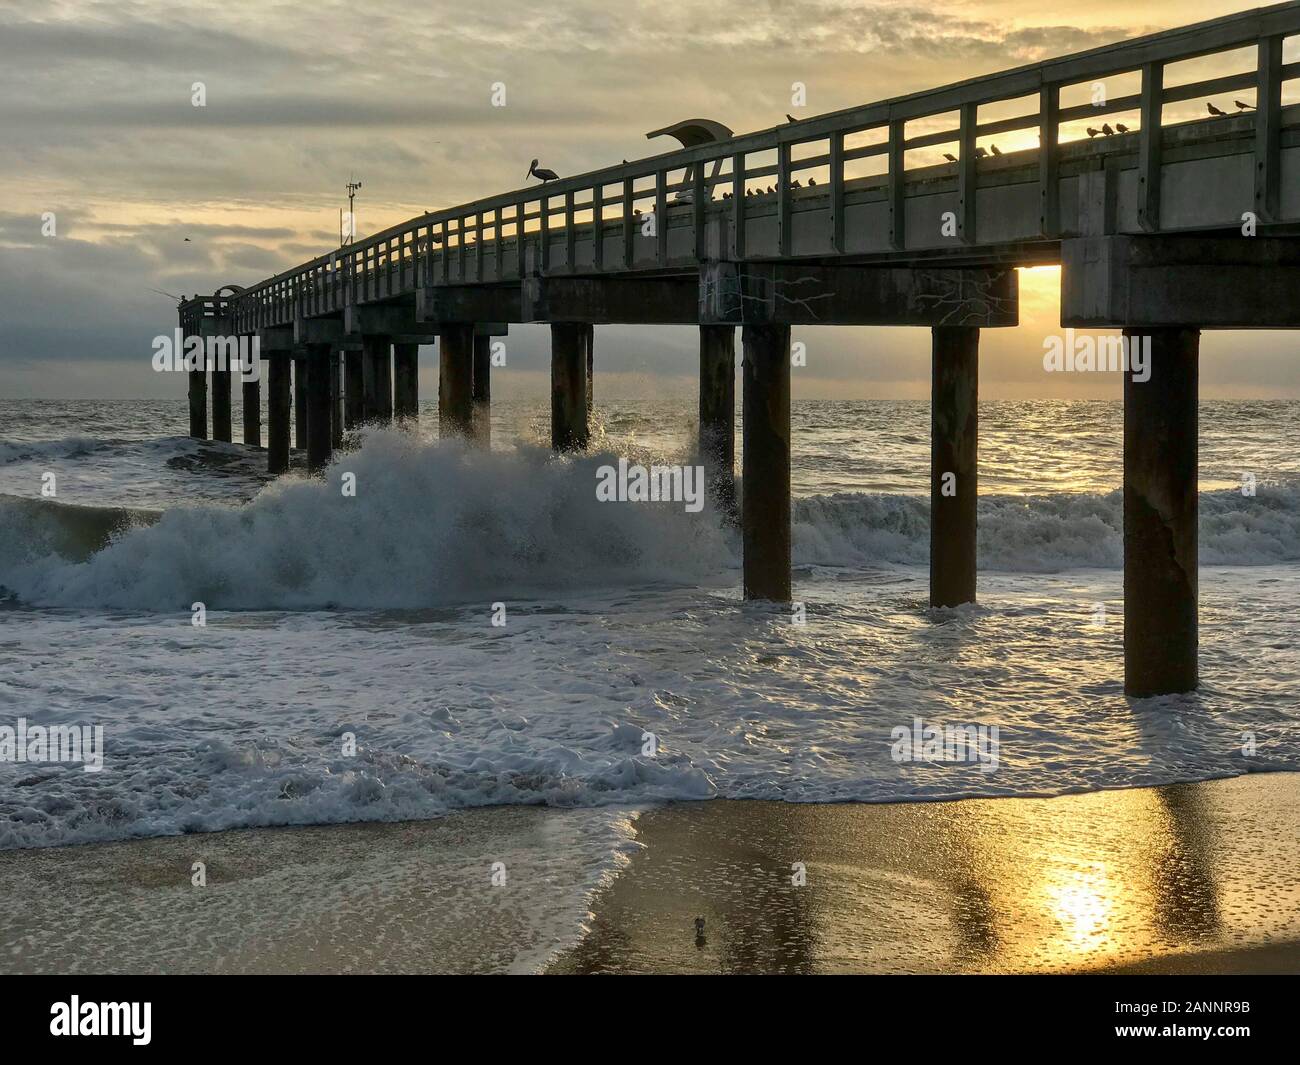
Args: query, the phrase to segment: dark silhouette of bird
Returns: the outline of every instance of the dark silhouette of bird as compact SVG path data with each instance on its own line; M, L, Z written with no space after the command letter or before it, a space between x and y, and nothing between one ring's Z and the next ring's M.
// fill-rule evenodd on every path
M958 159L950 153L944 153L944 159L952 163L957 163Z
M751 189L746 189L746 197L753 197L755 192Z
M815 187L817 183L816 183L815 179L810 177L808 183L810 187Z
M191 242L191 238L186 237L185 239L184 237L184 242Z
M1000 156L1002 153L998 147L994 144L991 144L990 147L991 153L995 156Z
M793 116L786 112L786 117L788 122L793 123L797 121Z
M724 192L721 199L726 200L730 199L732 194L729 192Z
M1234 100L1235 106L1241 111L1255 109L1255 105L1245 103L1238 100Z
M978 160L987 157L988 153L986 149L977 146L974 151L975 156Z
M1219 109L1212 103L1207 103L1207 109L1211 115L1221 117L1226 116L1226 112Z
M797 189L802 187L801 182L797 179L791 183L791 188Z
M1121 123L1117 123L1115 127L1118 133L1123 134L1130 132L1129 127Z
M1091 127L1087 127L1086 131L1090 139L1094 138L1099 135L1101 131Z
M1109 124L1103 124L1102 131L1103 134L1108 137L1114 135L1115 132Z
M766 190L768 195L774 194L775 190L773 186L769 185Z
M559 176L552 170L538 167L539 159L535 159L531 162L527 177L535 177L539 179L544 183L548 181L557 180Z

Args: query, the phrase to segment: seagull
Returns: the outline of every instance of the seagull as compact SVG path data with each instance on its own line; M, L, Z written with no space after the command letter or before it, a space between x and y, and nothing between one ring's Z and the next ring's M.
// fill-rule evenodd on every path
M987 157L988 153L984 148L977 146L974 151L975 157L979 159Z
M994 144L990 144L990 150L994 156L1000 156L1002 153L998 147Z
M786 113L787 122L794 123L798 120L788 113Z
M1207 103L1207 109L1212 116L1226 116L1226 112L1219 109L1212 103Z
M1125 134L1131 131L1128 127L1121 123L1117 123L1115 127L1118 133Z
M1087 127L1086 131L1090 139L1094 138L1102 132L1092 127Z
M1255 109L1255 105L1244 103L1238 100L1234 100L1234 104L1240 111L1244 111L1252 109Z
M1114 131L1108 123L1107 124L1103 124L1102 131L1103 134L1108 137L1114 135Z
M539 159L535 159L531 162L527 177L535 177L539 179L544 183L548 181L557 180L559 176L552 170L538 167Z
M958 159L950 153L944 153L944 158L948 161L952 163L957 163Z

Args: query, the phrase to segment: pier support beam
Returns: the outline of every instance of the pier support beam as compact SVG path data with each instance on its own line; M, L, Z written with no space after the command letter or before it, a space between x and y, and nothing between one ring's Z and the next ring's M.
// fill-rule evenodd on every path
M217 441L232 442L231 388L231 374L229 369L220 369L214 366L212 370L212 438Z
M744 597L748 599L764 599L787 603L791 601L790 428L790 329L788 325L744 325L742 332L743 362L743 471L742 520Z
M439 434L441 438L473 434L473 387L475 363L475 339L473 323L446 323L441 326L438 346L439 354Z
M359 350L346 350L344 356L344 429L356 429L364 420L363 352Z
M418 418L418 344L394 342L393 349L394 383L394 413L398 422Z
M190 425L189 435L196 439L207 439L207 413L207 378L205 369L198 369L188 371L188 390Z
M485 335L481 336L476 334L474 340L471 426L474 439L484 448L491 448L491 353L492 337Z
M1199 330L1191 328L1150 328L1124 331L1130 345L1150 340L1150 379L1139 382L1130 371L1124 374L1124 607L1125 691L1130 696L1141 697L1190 691L1197 686L1198 510L1197 487L1198 455L1198 376Z
M336 348L331 348L328 361L329 369L331 436L331 448L338 448L342 445L343 429L342 394L343 390L342 371L342 352Z
M249 446L261 446L261 411L260 380L242 381L242 407L243 443Z
M268 473L279 474L289 470L291 390L291 362L288 355L276 352L267 358L268 370Z
M585 325L572 322L551 323L552 352L551 365L551 427L552 447L559 451L582 450L587 447L589 438L587 399L587 349L585 341Z
M331 377L332 364L330 346L326 344L313 344L308 346L306 361L307 395L307 439L308 467L311 472L319 472L328 465L332 452L332 421L330 415Z
M299 348L300 353L293 358L294 394L293 398L295 429L295 446L300 449L306 449L307 445L308 406L307 399L307 361L305 353Z
M584 326L583 344L585 349L586 367L586 403L589 416L594 406L594 325L587 322Z
M734 522L736 514L734 471L735 347L735 327L719 325L701 325L700 330L699 411L699 452L704 465L708 487L715 503L729 522Z
M389 336L384 334L368 334L363 336L363 420L376 421L386 424L391 422L393 410L391 364L391 341Z
M953 607L976 600L977 474L978 327L946 326L932 329L931 466L930 599L931 607Z

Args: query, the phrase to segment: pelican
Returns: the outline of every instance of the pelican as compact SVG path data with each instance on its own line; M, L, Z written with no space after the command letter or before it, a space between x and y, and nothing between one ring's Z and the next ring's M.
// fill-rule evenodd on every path
M539 160L535 158L531 163L527 177L535 177L539 179L544 183L554 180L558 180L559 175L552 170L538 167Z

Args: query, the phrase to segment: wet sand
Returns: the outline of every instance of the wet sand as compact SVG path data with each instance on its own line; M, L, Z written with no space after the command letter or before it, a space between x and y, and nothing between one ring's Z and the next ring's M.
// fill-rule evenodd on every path
M575 871L556 866L547 840L574 829L583 811L507 807L467 812L435 822L250 830L48 850L0 852L0 891L8 910L0 932L0 972L486 972L548 968L552 972L1300 972L1300 774L1263 774L1224 781L1043 799L1001 799L929 804L815 805L728 801L671 804L644 812L635 823L640 849L591 901L587 936L575 942L584 911ZM504 857L511 871L507 889L491 887L487 866ZM207 887L192 887L192 862L206 863ZM695 939L695 917L706 919L703 941ZM795 886L796 863L802 863L807 882Z

